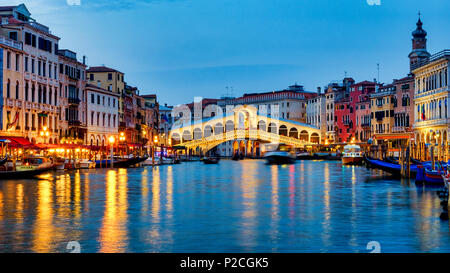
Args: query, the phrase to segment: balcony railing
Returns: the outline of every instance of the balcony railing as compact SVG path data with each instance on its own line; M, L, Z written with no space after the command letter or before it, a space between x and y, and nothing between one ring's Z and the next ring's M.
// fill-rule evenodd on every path
M435 54L424 60L411 65L411 70L414 70L418 68L423 66L440 59L443 58L450 58L450 50L446 49L447 50L444 50Z
M69 126L80 126L81 124L81 122L77 120L73 120L68 122Z
M21 50L23 49L22 43L17 41L15 41L6 37L2 36L0 36L0 43L5 45L8 46Z
M79 104L81 100L78 98L68 98L68 102L71 104Z

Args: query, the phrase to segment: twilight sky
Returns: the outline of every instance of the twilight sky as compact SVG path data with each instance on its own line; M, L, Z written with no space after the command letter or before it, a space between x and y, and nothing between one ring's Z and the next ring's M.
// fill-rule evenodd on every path
M381 5L369 6L365 0L104 0L0 0L1 5L25 3L36 20L50 27L53 34L61 37L60 48L68 48L78 53L78 58L87 55L89 66L104 65L123 71L128 84L138 86L143 94L156 93L161 104L167 103L171 105L191 102L195 96L214 98L227 94L226 86L233 87L233 96L239 96L246 92L258 92L279 90L295 83L304 85L307 90L315 91L318 86L323 87L331 81L341 80L346 73L357 81L372 80L377 76L376 64L380 63L380 80L385 83L404 76L409 72L408 55L411 50L411 33L415 28L418 11L421 11L425 29L428 33L428 51L433 54L450 47L450 36L448 32L450 25L450 0L381 0ZM68 5L80 1L80 5Z

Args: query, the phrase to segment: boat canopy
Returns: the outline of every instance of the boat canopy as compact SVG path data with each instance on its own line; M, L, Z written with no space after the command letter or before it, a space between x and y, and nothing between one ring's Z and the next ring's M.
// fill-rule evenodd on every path
M355 152L359 152L361 149L362 148L358 145L350 144L348 146L347 144L344 148L344 151Z

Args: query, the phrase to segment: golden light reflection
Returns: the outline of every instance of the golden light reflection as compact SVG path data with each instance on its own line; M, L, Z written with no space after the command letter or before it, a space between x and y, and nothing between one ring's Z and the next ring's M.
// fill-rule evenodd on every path
M4 206L3 201L3 194L4 193L0 192L0 220L3 220L3 210Z
M79 220L81 215L81 180L80 173L78 170L75 174L75 179L74 177L75 182L74 197L74 211L73 211L75 219Z
M242 221L243 229L242 236L244 241L252 244L255 239L255 235L254 231L256 224L255 220L257 216L256 209L256 188L258 181L256 174L257 168L254 162L246 162L246 166L244 166L242 173L241 181L242 199Z
M128 207L126 198L127 190L127 182L126 169L120 169L118 170L109 170L106 175L106 196L104 216L99 238L100 246L100 252L109 253L123 252L126 251L127 231L126 225L127 221L127 216L126 212Z
M160 214L160 168L158 167L156 168L155 168L153 172L152 191L152 215L153 219L159 219L160 217L159 212Z
M168 166L167 171L167 185L166 183L167 199L166 208L167 210L168 218L172 218L173 214L173 166Z
M279 190L278 179L279 181L278 172L278 167L274 165L271 168L271 190L272 188L271 201L272 205L271 212L271 236L272 240L274 240L278 237L279 223L280 218L279 213Z
M55 201L57 205L56 213L58 216L58 218L66 218L71 216L71 209L69 205L71 201L71 178L69 174L64 174L66 175L61 175L57 178L56 183L55 193L56 195L56 199Z
M325 216L325 220L329 226L330 217L331 213L330 212L330 172L329 163L326 163L324 167L324 198Z
M32 248L33 252L51 252L51 248L52 238L54 231L54 227L52 223L53 214L52 199L52 186L50 181L44 180L39 180L37 183L37 197L38 195L37 210L36 221L34 226L33 237L33 246Z
M23 218L24 200L24 194L23 185L21 184L17 184L16 189L16 206L15 217L18 223L22 223L23 222Z
M148 182L148 169L146 168L142 171L141 178L141 213L144 218L148 217L147 216L148 208L148 197L149 193Z
M84 196L83 200L83 204L84 212L88 212L89 210L89 188L90 180L89 173L87 172L85 173L84 182L84 191L83 196Z

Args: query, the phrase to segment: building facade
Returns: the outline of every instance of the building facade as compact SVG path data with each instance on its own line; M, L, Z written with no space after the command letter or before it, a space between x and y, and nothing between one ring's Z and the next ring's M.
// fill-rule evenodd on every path
M61 112L59 122L59 134L61 143L69 143L88 144L87 140L86 107L86 65L78 61L76 53L69 50L59 50L59 78L60 82L59 89L59 101Z
M3 102L6 106L3 110L3 122L2 134L22 136L34 143L59 143L58 117L61 109L58 103L58 91L59 87L58 70L58 43L60 38L50 33L49 28L35 21L25 6L22 4L17 6L8 6L0 8L1 25L0 30L0 36L7 37L13 41L15 45L22 44L22 55L15 52L6 52L6 61L7 69L13 67L16 73L14 77L15 82L11 81L13 76L10 72L4 80L3 96L7 99ZM23 80L19 80L19 73L22 73Z
M102 147L108 145L108 138L111 136L117 137L119 133L118 128L119 124L118 111L119 96L117 93L109 91L94 85L87 84L86 88L87 104L86 102L87 120L87 135L88 145Z

